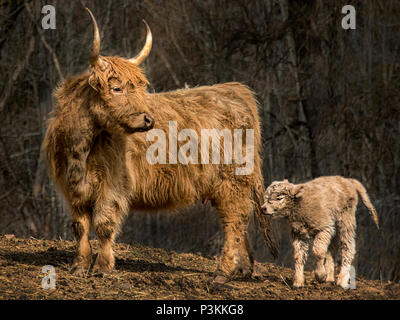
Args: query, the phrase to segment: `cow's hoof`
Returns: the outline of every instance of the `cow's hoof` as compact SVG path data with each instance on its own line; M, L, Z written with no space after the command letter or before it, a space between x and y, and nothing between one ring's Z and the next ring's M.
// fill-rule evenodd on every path
M217 285L222 285L228 282L229 282L229 278L225 276L221 275L217 275L217 277L216 275L212 281L212 284Z
M256 280L260 280L264 278L264 277L268 275L268 271L266 267L263 265L259 263L255 264L254 263L253 269L251 274L251 278Z
M88 274L88 268L85 268L85 266L77 264L78 265L73 265L70 270L70 273L75 276L82 277L86 277Z
M253 267L252 267L249 265L244 267L239 268L238 273L240 277L247 278L251 278L253 273Z
M97 255L93 266L90 273L93 276L98 276L103 277L103 276L111 273L113 269L113 264L110 262L105 261L98 255Z
M106 275L111 273L113 269L111 266L103 266L96 264L95 264L92 269L90 273L93 276L97 276L102 277Z
M231 280L227 277L222 275L216 275L212 280L208 282L208 290L210 293L220 291L226 289L231 289L231 288L227 283Z

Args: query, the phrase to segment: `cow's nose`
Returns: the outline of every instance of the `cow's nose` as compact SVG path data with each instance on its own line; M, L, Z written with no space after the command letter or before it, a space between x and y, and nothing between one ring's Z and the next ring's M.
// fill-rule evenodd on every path
M267 210L265 205L262 205L261 208L263 213L265 214Z
M154 125L154 118L149 115L145 114L147 115L144 115L144 122L146 127L153 127Z

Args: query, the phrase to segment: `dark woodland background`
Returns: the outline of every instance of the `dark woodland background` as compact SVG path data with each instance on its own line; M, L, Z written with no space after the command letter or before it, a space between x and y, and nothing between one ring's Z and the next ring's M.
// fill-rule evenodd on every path
M378 212L382 231L380 236L366 210L360 203L357 218L358 227L356 268L357 275L385 281L400 281L400 2L396 0L331 1L257 0L201 0L139 1L118 0L44 1L2 0L0 7L0 221L0 233L12 233L19 237L72 239L69 216L65 206L50 182L40 156L40 146L46 127L46 119L52 108L52 90L66 76L82 72L88 67L92 36L92 24L83 6L90 7L98 21L102 38L102 54L132 57L139 51L145 41L145 29L141 19L146 19L153 32L153 49L144 66L151 85L149 90L158 92L177 89L186 86L209 85L221 82L239 81L249 86L256 92L259 102L263 133L263 171L266 185L284 178L297 183L323 175L341 175L358 179L364 184ZM206 255L217 254L221 248L222 236L216 212L208 205L200 205L179 213L142 214L133 212L126 222L118 240L182 251L199 252ZM281 254L276 264L291 266L292 260L287 225L282 221L276 223L281 239ZM357 10L357 30L342 30L342 6L352 4ZM43 30L41 9L46 3L56 7L56 30ZM272 261L252 222L249 227L258 261Z

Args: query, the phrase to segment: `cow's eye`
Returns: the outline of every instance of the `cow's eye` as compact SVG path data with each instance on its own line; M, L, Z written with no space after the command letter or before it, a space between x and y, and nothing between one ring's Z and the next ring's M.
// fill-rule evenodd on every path
M119 87L115 87L111 89L116 92L120 92L123 90Z

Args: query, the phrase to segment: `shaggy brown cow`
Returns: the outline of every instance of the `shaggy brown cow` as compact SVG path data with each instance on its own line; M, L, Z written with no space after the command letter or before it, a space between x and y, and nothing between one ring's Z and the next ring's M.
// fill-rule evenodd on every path
M69 205L72 216L72 225L77 244L77 253L72 266L72 273L79 275L86 275L91 265L91 249L88 239L90 231L94 229L101 245L100 252L91 272L110 272L114 265L112 246L122 220L130 210L141 210L150 211L162 209L171 210L194 204L197 200L208 199L217 208L223 227L225 238L223 253L214 281L226 281L239 272L247 274L251 272L253 263L246 234L250 213L255 210L264 231L265 239L273 254L278 254L269 220L260 216L263 193L263 179L260 167L260 130L257 106L252 92L246 87L238 83L227 83L155 94L147 93L148 81L139 65L149 54L152 42L151 32L148 26L145 46L136 57L128 60L120 57L99 55L100 39L97 24L91 12L87 8L94 26L94 39L90 59L91 69L80 75L67 78L55 92L57 103L49 123L43 146L48 162L52 178ZM166 132L168 146L169 121L176 121L178 131L188 127L199 134L202 128L223 129L254 129L254 169L250 174L238 175L234 173L240 164L215 164L149 163L146 154L152 142L145 138L152 128ZM243 143L240 151L246 150Z

